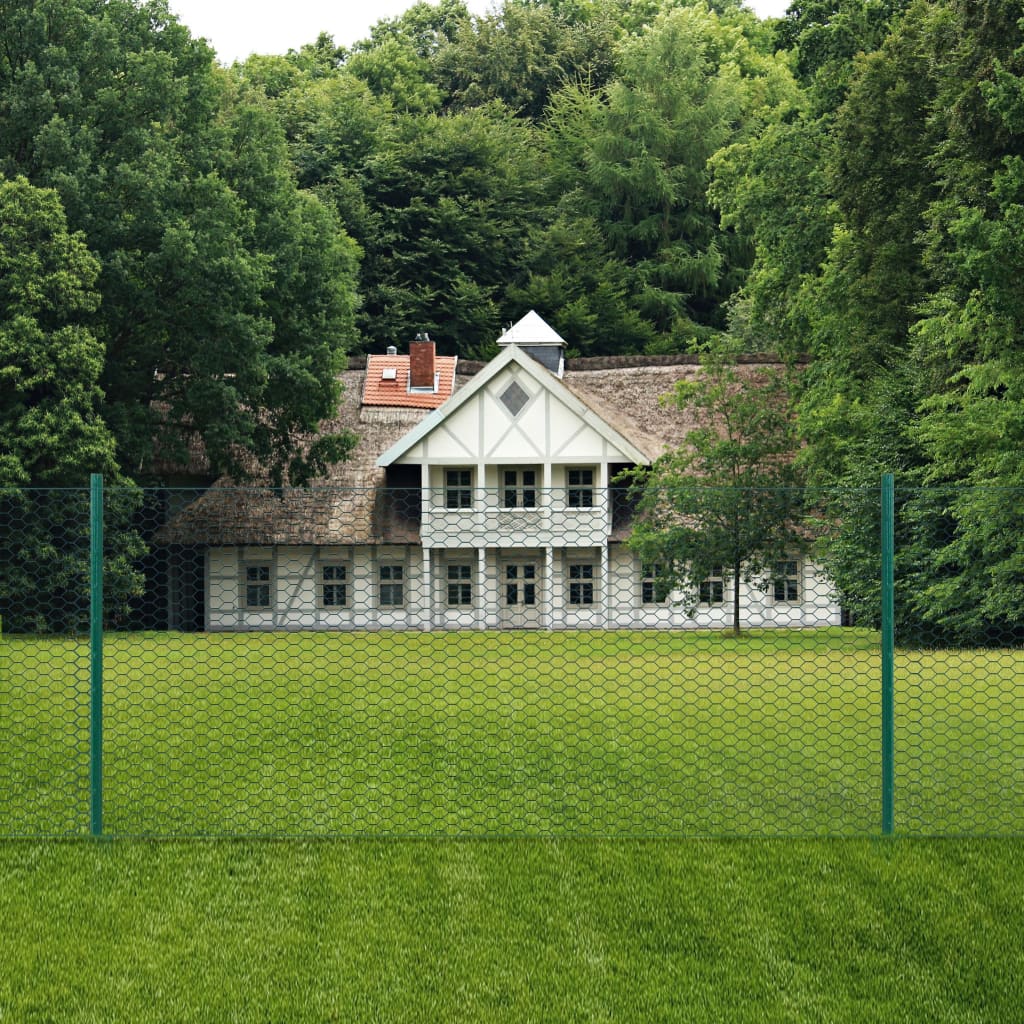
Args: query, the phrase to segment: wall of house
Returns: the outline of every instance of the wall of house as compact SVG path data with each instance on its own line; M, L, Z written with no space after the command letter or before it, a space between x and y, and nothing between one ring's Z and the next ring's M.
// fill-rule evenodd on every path
M342 547L287 546L210 548L207 558L206 629L213 630L483 629L726 628L732 624L731 594L727 583L722 604L701 605L691 617L673 594L665 601L644 603L640 562L623 543L606 546L424 549L418 546L393 545ZM840 624L840 610L833 591L812 562L799 562L799 601L777 601L771 585L741 584L742 622L747 627L807 627ZM324 601L323 566L344 567L345 605L332 608ZM249 585L269 587L270 608L245 607ZM401 583L402 605L394 607L381 606L381 587ZM249 568L269 567L269 580L250 581L245 572ZM381 565L401 567L401 581L381 579ZM469 604L462 603L462 586L468 587ZM448 566L462 567L449 577Z
M230 630L371 629L383 628L418 629L429 625L429 609L421 579L422 561L421 548L402 545L327 547L281 545L272 547L214 547L208 551L206 577L206 628L211 631ZM270 608L263 609L245 607L246 567L270 566ZM345 566L348 601L344 608L324 605L320 570L324 564ZM381 564L401 566L404 603L399 607L380 607Z

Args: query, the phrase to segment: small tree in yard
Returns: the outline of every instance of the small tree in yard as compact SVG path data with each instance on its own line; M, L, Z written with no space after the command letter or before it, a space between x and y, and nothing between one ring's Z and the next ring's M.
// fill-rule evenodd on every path
M793 458L797 444L785 374L776 368L758 367L742 373L731 353L709 353L702 361L703 372L695 382L681 382L665 400L700 424L688 432L683 446L660 457L651 467L634 472L632 480L639 499L630 545L646 565L657 566L657 587L661 596L677 590L690 615L701 601L714 598L708 579L719 575L732 581L733 632L740 633L740 582L755 582L766 586L778 562L791 558L807 545L799 526L803 504L802 475Z

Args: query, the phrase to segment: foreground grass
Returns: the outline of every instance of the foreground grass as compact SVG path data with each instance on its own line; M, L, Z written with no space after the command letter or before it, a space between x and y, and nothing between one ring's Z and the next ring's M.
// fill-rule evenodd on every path
M123 835L614 835L863 835L878 832L880 817L880 673L877 636L858 629L750 632L739 638L712 632L173 634L109 635L105 651L105 820L108 831ZM897 661L897 828L903 833L1024 833L1024 650L900 652ZM88 828L88 652L84 642L7 638L0 674L0 707L9 726L0 754L0 834L83 834Z
M1024 997L1024 843L1018 840L418 841L7 844L0 844L0 1021L36 1022L398 1022L835 1022L1008 1022L1020 1020Z

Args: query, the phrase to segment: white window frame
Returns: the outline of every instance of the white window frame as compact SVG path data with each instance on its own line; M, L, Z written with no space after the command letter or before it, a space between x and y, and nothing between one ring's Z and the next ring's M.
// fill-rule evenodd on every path
M407 568L404 561L397 559L384 559L379 562L377 568L377 604L379 609L383 611L405 610L407 602ZM401 597L400 602L384 600L386 587L390 595L397 586Z
M596 468L590 466L582 467L566 467L566 504L568 508L590 509L595 507L595 480L597 476ZM573 480L573 474L580 474L581 480L574 482ZM589 474L589 482L585 482L582 478L582 474Z
M567 583L567 603L573 607L592 607L598 603L598 579L599 567L592 561L575 561L568 563L566 575Z
M797 558L787 558L775 563L770 580L773 604L780 605L800 605L803 601L803 568L801 560ZM782 596L780 596L780 584L782 588ZM788 571L792 566L792 572Z
M344 558L322 558L317 565L317 602L320 609L326 611L337 611L351 608L352 602L353 573L351 560ZM327 603L326 599L328 588L342 588L344 597L341 603ZM343 574L341 578L326 579L326 573L332 570L341 570Z
M698 584L698 605L705 607L719 607L726 604L726 575L723 567L718 567ZM716 597L716 588L718 596Z
M274 610L275 578L273 560L250 560L243 561L239 572L241 604L245 611L262 612L269 612ZM266 603L250 603L250 587L266 589L267 599ZM250 572L266 571L266 578L251 579Z
M536 561L506 561L501 570L501 584L503 588L503 606L507 608L532 608L538 605L540 577L540 568ZM532 570L532 575L527 574L526 569ZM510 600L509 595L514 593L514 599Z
M474 471L472 467L446 467L442 470L444 483L443 492L444 507L449 510L456 511L474 508ZM453 483L450 478L453 474L465 475L466 481L461 479Z
M539 481L541 476L539 466L499 466L498 470L499 474L500 504L503 509L532 509L538 506ZM532 474L532 482L526 483L526 474ZM513 481L509 481L509 476L514 476ZM510 494L513 502L509 503Z
M459 560L445 563L445 575L444 584L446 588L446 607L455 610L473 608L475 601L475 575L473 562Z
M669 592L666 591L665 597L659 600L657 596L659 583L662 567L659 563L641 563L640 572L640 598L642 606L657 607L665 605L669 599Z

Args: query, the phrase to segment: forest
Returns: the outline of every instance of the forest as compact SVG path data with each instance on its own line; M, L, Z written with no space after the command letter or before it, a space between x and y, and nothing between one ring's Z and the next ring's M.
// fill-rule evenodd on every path
M833 514L845 527L831 563L849 609L871 620L877 543L871 512L881 472L898 474L906 615L938 622L967 639L1024 619L1024 422L1024 19L1016 0L794 0L783 18L762 21L738 0L504 0L485 16L470 15L461 0L416 3L348 49L324 35L286 56L255 55L228 68L157 0L0 0L0 487L82 485L92 471L129 486L174 484L200 443L214 471L245 480L258 465L280 483L310 484L346 455L354 439L315 431L337 405L337 372L351 356L429 332L442 352L487 359L502 326L534 308L571 343L571 356L740 350L772 352L796 366L792 398L804 482L833 494Z

